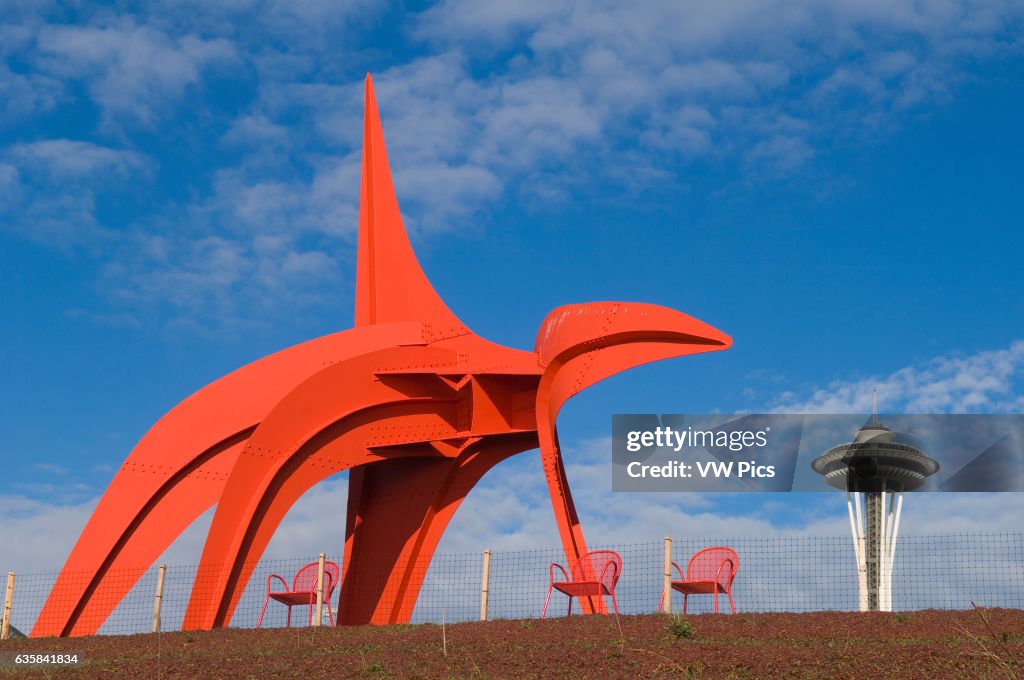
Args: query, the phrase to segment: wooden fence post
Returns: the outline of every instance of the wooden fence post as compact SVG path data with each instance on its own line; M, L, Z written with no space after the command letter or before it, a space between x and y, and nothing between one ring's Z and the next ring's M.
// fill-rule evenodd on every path
M490 560L491 554L489 549L486 549L483 554L482 581L481 594L480 621L486 621L488 614L489 573L490 569Z
M666 535L664 542L664 571L663 594L664 602L663 611L666 613L671 613L671 595L672 591L671 582L671 568L672 562L671 551L672 539Z
M15 574L13 571L8 573L2 620L2 624L0 624L0 639L4 640L8 640L11 622L11 615L15 578Z
M153 612L151 632L156 633L160 631L161 617L161 611L163 591L166 568L166 565L160 565L159 570Z
M312 625L317 626L321 626L324 600L323 583L325 571L325 553L321 552L319 556L318 574L317 581L316 602L315 617Z

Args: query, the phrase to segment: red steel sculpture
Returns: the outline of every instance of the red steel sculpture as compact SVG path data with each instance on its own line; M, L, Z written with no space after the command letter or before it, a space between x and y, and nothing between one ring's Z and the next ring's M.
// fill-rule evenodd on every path
M610 302L569 305L552 310L540 327L533 352L508 348L487 341L466 328L436 294L415 257L403 225L392 182L371 79L367 75L358 246L355 327L280 351L232 372L183 400L148 431L117 473L73 549L32 631L32 636L75 636L95 633L145 571L196 518L217 504L182 627L188 630L227 626L254 568L286 512L303 493L332 474L350 471L338 624L408 622L434 549L460 503L488 470L511 455L538 447L566 559L573 564L587 549L566 478L555 423L562 405L581 390L617 372L660 359L728 348L729 336L685 314L651 304ZM604 604L598 598L583 602L585 612L604 612Z

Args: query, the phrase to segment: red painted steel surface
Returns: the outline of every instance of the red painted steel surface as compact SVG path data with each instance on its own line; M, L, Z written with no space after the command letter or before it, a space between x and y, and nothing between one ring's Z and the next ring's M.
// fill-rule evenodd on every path
M728 348L731 338L708 325L671 309L640 303L607 302L562 306L543 321L533 352L495 345L468 330L436 294L416 260L403 225L389 169L372 83L367 76L354 328L289 348L241 368L193 394L153 425L119 470L72 551L32 631L33 636L94 634L139 578L110 577L136 567L139 575L203 512L217 505L183 625L184 629L227 626L254 567L288 509L307 489L338 471L349 470L349 491L338 619L341 624L408 622L431 556L460 502L491 467L513 454L539 447L561 539L569 564L588 552L565 475L555 424L561 405L579 391L613 374L650 361ZM605 611L602 599L583 599L584 612Z

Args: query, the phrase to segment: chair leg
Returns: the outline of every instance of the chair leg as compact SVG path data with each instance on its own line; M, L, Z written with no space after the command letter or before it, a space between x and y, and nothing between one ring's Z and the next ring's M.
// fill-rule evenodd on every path
M714 599L714 613L718 614L718 591L716 586L713 597Z
M665 592L663 591L659 600L657 611L660 613L664 611L663 607L665 599Z
M572 606L572 600L573 600L572 596L569 596L568 601L568 609L567 616L571 616Z
M734 615L736 611L732 595L731 590L729 591L728 592L729 602L731 607L731 611Z
M612 600L613 604L613 609L615 613L616 614L620 613L618 611L616 598L614 592L612 592L611 595Z
M287 627L290 627L291 610L292 606L288 604L287 623Z
M335 626L335 623L330 602L329 599L326 603L326 605L328 610L329 618L330 623L332 627Z
M269 594L267 596L257 623L257 628L260 628L263 619L269 602Z
M683 615L685 616L687 612L687 608L688 594L684 594L684 600Z
M547 610L551 594L553 587L553 585L549 587L542 611L542 615L541 618L544 619L546 615L546 610Z

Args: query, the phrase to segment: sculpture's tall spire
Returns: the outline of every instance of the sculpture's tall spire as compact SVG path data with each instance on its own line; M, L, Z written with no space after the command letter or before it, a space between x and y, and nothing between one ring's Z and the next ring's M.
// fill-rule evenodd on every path
M417 320L452 326L462 324L439 298L419 265L405 231L392 180L371 76L367 74L365 84L364 145L363 153L359 224L355 321L356 327L380 323Z

